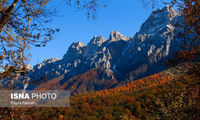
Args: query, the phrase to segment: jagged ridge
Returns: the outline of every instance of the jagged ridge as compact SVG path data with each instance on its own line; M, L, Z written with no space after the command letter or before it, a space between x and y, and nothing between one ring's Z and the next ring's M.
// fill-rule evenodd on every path
M103 71L103 73L99 72L95 78L95 83L92 78L88 81L93 81L91 86L90 82L83 86L86 86L90 85L93 89L89 90L95 90L95 84L99 84L99 81L106 82L113 80L118 82L113 82L108 88L119 86L129 81L137 79L160 71L166 69L166 67L161 61L165 60L173 56L173 54L179 50L183 48L183 41L177 36L182 30L174 26L178 22L182 21L181 16L172 8L167 6L162 9L157 10L153 12L147 20L142 25L140 31L136 33L134 37L128 37L121 34L117 31L112 31L108 40L101 36L96 36L90 40L90 41L86 46L80 42L73 42L66 53L61 60L55 59L51 63L49 59L48 61L35 66L33 70L29 74L31 77L31 82L44 78L53 79L61 75L65 76L59 81L60 86L64 85L69 87L65 87L64 89L70 89L75 84L75 86L80 87L83 83L75 81L67 85L66 84L71 78L81 74L87 73L87 71L91 69L95 69L99 71ZM74 87L72 92L75 91Z

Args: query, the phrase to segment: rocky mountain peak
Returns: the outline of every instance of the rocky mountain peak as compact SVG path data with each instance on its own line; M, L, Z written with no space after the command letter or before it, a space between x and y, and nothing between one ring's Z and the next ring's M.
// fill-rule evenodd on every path
M55 62L61 60L58 58L52 57L54 58L46 59L45 59L42 63L35 65L33 69L39 69L46 65L46 64L55 63Z
M177 11L175 11L172 7L168 6L165 6L163 9L163 11L167 11L168 13L168 17L171 22L174 18L175 17L178 15L179 15Z
M70 45L69 49L75 49L73 48L78 49L79 49L83 47L85 47L85 46L82 42L78 41L79 42L74 42Z
M168 6L163 7L165 8L154 10L156 11L153 11L150 17L158 18L163 17L165 17L162 19L167 19L171 21L172 21L172 20L175 16L179 15L177 11L175 11L172 7Z
M101 46L104 41L105 43L106 39L102 36L94 36L90 41L87 46L90 46L94 45Z
M151 15L149 17L145 22L145 23L142 24L140 31L141 34L150 34L154 33L158 30L164 27L169 24L172 24L172 20L177 16L180 16L173 8L169 6L165 6L164 8L153 11Z
M63 59L66 60L67 58L67 62L69 60L70 61L76 58L81 54L84 52L82 51L85 46L82 42L78 41L79 42L73 42L68 49L67 53L63 56Z
M32 70L34 68L29 64L28 64L25 66L28 71Z
M72 54L70 53L76 54L74 53L81 54L82 53L81 50L84 46L85 48L85 46L82 42L78 41L79 42L73 42L68 49L67 53Z
M125 41L130 39L131 38L124 35L123 36L120 32L116 31L113 31L110 33L109 42L121 40L125 40Z
M102 36L94 36L87 45L84 53L84 57L87 56L87 57L91 57L92 53L93 55L95 51L96 52L98 48L99 47L107 40Z

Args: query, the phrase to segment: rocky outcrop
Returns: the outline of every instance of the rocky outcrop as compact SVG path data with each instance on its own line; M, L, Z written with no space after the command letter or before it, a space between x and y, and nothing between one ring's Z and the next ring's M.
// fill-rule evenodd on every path
M95 72L95 77L92 77L88 82L84 76L84 80L88 83L83 85L89 90L88 85L95 87L92 83L97 84L95 83L107 82L110 80L116 81L108 87L108 88L123 84L123 82L137 79L143 76L146 76L162 70L167 68L163 62L164 61L173 56L174 52L175 53L183 47L183 40L177 35L184 30L176 27L175 23L176 24L183 20L181 17L173 8L167 6L162 9L157 10L153 12L149 17L142 25L139 32L138 32L132 37L128 37L121 34L117 31L112 31L108 40L101 36L94 36L86 46L80 42L73 42L66 53L62 59L57 59L53 58L45 61L35 66L29 74L31 78L31 82L39 80L43 77L50 79L56 78L61 75L64 76L59 82L60 86L64 85L69 87L64 88L66 89L71 88L70 85L73 85L77 87L80 87L82 83L76 76L80 76L83 75L92 69L105 72ZM95 88L91 90L96 90Z
M124 35L120 34L120 32L116 31L115 31L111 32L111 33L108 41L111 42L122 40L127 41L125 40L130 40L131 38L132 37L128 37Z

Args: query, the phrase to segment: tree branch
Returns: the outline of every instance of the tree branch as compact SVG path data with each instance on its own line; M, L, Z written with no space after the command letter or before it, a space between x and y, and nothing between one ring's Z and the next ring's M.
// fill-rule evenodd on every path
M8 6L10 7L6 10L5 14L3 14L0 20L0 31L1 33L2 29L6 23L7 23L10 16L14 9L16 5L19 1L20 0L14 0L14 1L11 6Z

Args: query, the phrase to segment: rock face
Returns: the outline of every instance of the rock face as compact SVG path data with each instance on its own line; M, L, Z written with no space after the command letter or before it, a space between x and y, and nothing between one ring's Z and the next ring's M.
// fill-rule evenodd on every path
M142 25L140 31L136 33L134 37L128 37L119 33L118 31L112 31L108 40L101 36L96 36L90 40L90 41L86 46L80 42L73 42L66 53L62 59L58 59L54 58L48 60L44 60L44 62L37 65L28 73L31 79L30 82L35 82L43 80L45 77L46 82L42 84L48 84L48 81L56 80L59 85L61 89L70 89L72 93L76 91L76 93L101 89L110 88L123 84L123 83L131 80L135 80L141 77L149 75L160 71L166 69L166 67L162 61L172 57L174 53L183 48L183 40L177 36L178 34L183 31L174 25L183 20L179 14L172 8L167 6L162 9L157 10L153 12L150 16ZM109 85L105 84L102 83L109 83ZM58 77L62 75L64 77ZM104 87L100 86L104 84Z
M165 8L154 11L146 21L146 22L142 24L140 31L136 33L136 34L125 49L123 53L124 58L119 66L122 71L129 69L130 66L133 66L134 70L130 69L134 78L137 79L139 74L144 77L145 76L158 72L166 68L166 67L162 62L173 56L174 53L183 48L184 44L182 39L178 37L179 33L183 31L179 28L175 27L175 24L176 26L178 22L183 22L183 20L177 12L172 8L168 7L163 7ZM125 64L128 63L130 64Z
M109 38L109 42L112 42L122 40L126 40L124 41L131 39L131 37L128 37L119 33L118 31L114 31L112 32L111 33Z

